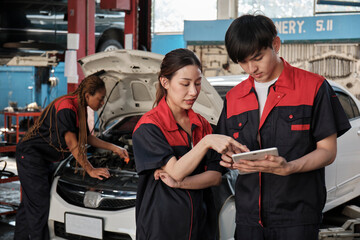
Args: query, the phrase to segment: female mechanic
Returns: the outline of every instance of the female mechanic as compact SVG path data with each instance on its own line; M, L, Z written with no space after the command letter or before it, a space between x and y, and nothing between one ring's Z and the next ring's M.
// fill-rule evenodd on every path
M45 108L40 117L25 135L23 139L18 143L16 150L16 158L18 173L22 189L22 200L16 216L16 226L14 239L49 239L49 232L47 224L49 211L50 199L50 191L53 168L53 164L64 159L71 153L75 158L77 162L90 176L101 180L110 176L108 169L104 168L94 168L87 158L86 144L101 148L110 150L117 154L122 158L128 157L127 151L123 148L101 140L90 134L87 125L87 106L96 111L104 104L104 100L106 93L105 85L102 79L94 75L85 78L74 92L56 99Z
M218 161L210 161L206 154L210 148L219 153L223 153L236 149L240 151L247 151L246 147L240 144L230 137L222 135L213 135L211 126L202 116L194 112L192 108L200 92L202 77L200 61L192 51L185 49L177 49L167 53L162 62L159 77L159 82L156 96L155 107L141 118L134 130L133 137L133 144L136 166L139 178L136 207L136 238L140 240L145 239L163 240L178 239L214 239L216 227L214 227L215 215L209 210L214 210L210 203L212 199L208 187L220 184L223 170Z

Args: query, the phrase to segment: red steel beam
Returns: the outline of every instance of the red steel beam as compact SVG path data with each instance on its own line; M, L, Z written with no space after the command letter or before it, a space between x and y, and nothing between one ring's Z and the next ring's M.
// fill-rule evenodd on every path
M125 48L129 48L129 46L126 46L127 44L127 35L130 36L129 34L132 34L132 49L137 49L138 47L138 4L138 0L129 0L131 5L131 7L130 11L125 11L125 25L124 32L125 36L124 37L125 41Z
M79 33L79 48L77 51L77 60L91 54L95 53L95 0L68 0L68 33ZM80 82L84 77L84 75L78 62L77 64L77 70L79 78L78 83L68 83L68 92L71 92L75 90Z

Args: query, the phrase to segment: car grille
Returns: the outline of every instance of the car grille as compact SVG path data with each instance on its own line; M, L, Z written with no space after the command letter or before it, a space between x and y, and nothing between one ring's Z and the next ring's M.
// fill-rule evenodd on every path
M127 208L135 206L136 200L137 199L128 200L110 199L105 199L101 202L100 206L101 208L108 209L112 209L121 208L119 209Z
M55 221L54 224L55 235L59 237L64 238L70 240L94 240L94 238L87 237L73 234L69 234L65 232L65 224L58 222ZM103 234L103 239L110 240L132 240L132 238L130 236L130 235L122 233L117 233L106 231L104 231Z
M118 210L133 207L135 206L136 198L136 193L128 192L123 192L121 196L118 196L120 191L115 192L106 192L103 197L96 209L103 210ZM84 202L85 194L88 190L86 187L75 185L60 180L58 182L56 190L60 197L66 201L67 203L81 207L85 207Z

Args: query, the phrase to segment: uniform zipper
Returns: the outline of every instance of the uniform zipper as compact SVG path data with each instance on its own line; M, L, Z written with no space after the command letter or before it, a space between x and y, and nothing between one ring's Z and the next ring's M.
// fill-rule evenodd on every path
M261 210L262 212L261 203L261 181L262 175L260 171L259 174L259 223L263 228L263 224L261 216Z
M189 236L189 240L191 239L192 230L193 222L193 204L191 196L189 191L187 190L188 195L189 195L191 207L191 220L190 229ZM192 132L192 128L191 130L192 136L190 136L186 131L186 133L188 137L189 146L192 150L193 146L193 142L192 137L194 134Z
M192 198L189 191L187 190L185 191L188 193L190 201L191 209L191 217L189 233L189 240L191 240L192 229L193 225L193 205Z
M192 231L193 223L193 204L191 195L189 191L187 189L186 191L188 194L190 200L191 212L190 226L189 233L189 240L191 240ZM193 143L192 139L193 133L191 137L186 131L182 129L180 125L178 125L179 127L179 131L185 131L184 132L186 133L188 140L188 147L193 148ZM180 133L180 135L183 136L181 133L181 132Z
M261 191L262 187L261 183L262 175L260 171L259 173L259 197L258 201L259 211L259 219L258 223L263 227L263 224L261 214L262 209L261 204L261 197L262 199ZM258 135L257 139L259 144L260 150L261 148L261 143L260 130L258 127ZM258 109L260 112L260 105L256 90L254 88L254 93L258 102ZM261 117L261 116L259 116L259 123L260 125ZM270 88L269 86L268 93L269 95L269 90Z
M264 227L261 215L262 209L261 205L262 199L262 174L263 173L259 172L259 224L263 227ZM262 149L261 141L260 130L261 129L258 129L258 133L259 139L258 137L259 145L260 149ZM275 92L275 81L270 87L269 85L268 92L268 96L271 88L273 88ZM256 98L257 96L256 92L255 90ZM260 119L261 121L261 117L260 115Z
M263 224L261 214L262 209L261 204L262 195L261 193L262 187L262 183L261 185L262 181L261 182L262 178L262 174L263 173L259 172L259 223L263 228ZM259 143L260 149L262 148L261 145L260 131L258 129Z

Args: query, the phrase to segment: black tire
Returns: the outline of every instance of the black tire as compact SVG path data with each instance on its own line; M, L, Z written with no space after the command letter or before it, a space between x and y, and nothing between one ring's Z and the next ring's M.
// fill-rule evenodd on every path
M121 49L123 49L123 47L120 42L119 42L116 40L112 39L108 39L101 43L101 45L99 47L99 52L106 51L111 51Z

